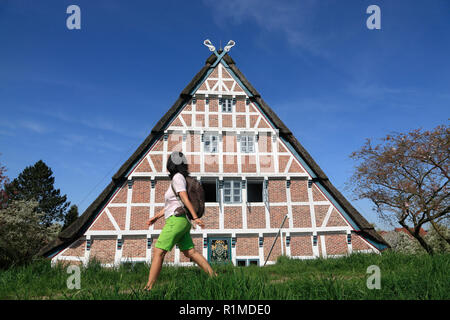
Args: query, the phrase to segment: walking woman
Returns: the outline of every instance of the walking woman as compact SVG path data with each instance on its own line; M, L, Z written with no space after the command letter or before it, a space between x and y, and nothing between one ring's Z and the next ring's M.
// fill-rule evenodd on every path
M161 270L164 258L167 252L171 251L176 243L185 256L195 262L201 268L211 276L217 275L213 270L203 255L196 251L190 234L191 224L197 225L203 228L204 224L197 215L188 197L186 178L189 174L187 161L183 153L176 151L170 155L166 166L171 180L171 184L165 194L165 207L146 222L149 227L159 219L164 216L165 220L165 224L156 242L147 285L145 286L145 290L151 290ZM179 215L175 215L175 210L181 205L176 196L174 191L179 195L184 205L189 211L193 218L192 223L185 214Z

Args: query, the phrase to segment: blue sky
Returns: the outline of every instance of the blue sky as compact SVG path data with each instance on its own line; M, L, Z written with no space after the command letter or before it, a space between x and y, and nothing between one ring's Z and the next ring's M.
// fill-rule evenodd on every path
M52 168L58 188L83 212L110 181L111 177L133 152L176 99L181 91L204 64L210 53L201 43L208 38L218 47L232 38L237 43L230 53L239 68L327 174L332 182L351 200L353 195L344 188L356 165L348 155L363 144L366 138L378 139L391 132L402 132L417 128L430 129L448 121L450 101L450 2L446 0L392 1L373 0L295 1L239 0L170 1L58 0L50 1L0 0L0 163L7 167L7 175L13 179L26 167L42 159ZM66 25L66 7L76 3L81 9L81 30L67 30ZM371 3L381 7L381 30L368 30L366 9ZM376 217L367 201L351 201L367 219L381 227L391 228Z

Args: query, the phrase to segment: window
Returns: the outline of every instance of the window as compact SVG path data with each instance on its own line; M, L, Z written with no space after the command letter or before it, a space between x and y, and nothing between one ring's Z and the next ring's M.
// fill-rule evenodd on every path
M258 266L259 264L259 259L236 259L236 265L240 267L249 266Z
M246 266L246 260L244 259L237 259L236 262L237 266L241 267Z
M222 112L232 112L232 99L222 99Z
M204 190L205 194L205 202L217 202L217 196L216 181L202 181L202 186Z
M249 266L254 265L258 266L259 264L259 260L257 259L250 259L249 258L248 263Z
M217 135L209 134L205 134L204 137L204 152L208 152L215 153L218 151L218 137Z
M252 135L242 135L240 138L241 148L241 152L246 153L250 153L254 152L254 136Z
M263 202L263 181L254 181L248 180L247 183L247 202Z
M241 180L225 180L223 184L223 191L224 203L240 203L241 201Z

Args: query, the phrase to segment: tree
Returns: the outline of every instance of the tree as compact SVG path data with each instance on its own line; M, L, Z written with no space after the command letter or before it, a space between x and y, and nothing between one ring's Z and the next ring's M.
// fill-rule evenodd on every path
M10 184L6 185L6 190L9 200L35 200L39 203L36 209L41 214L42 222L47 227L51 225L55 222L61 222L70 203L66 201L67 199L66 195L60 195L60 190L54 188L54 184L55 178L52 176L53 172L41 159L32 166L27 167L21 172L17 178L13 180Z
M72 205L69 210L65 216L64 220L64 224L62 228L62 230L66 229L68 226L78 218L78 208L76 205Z
M14 200L10 202L6 208L0 210L0 267L8 267L14 264L21 264L30 261L39 251L45 245L55 238L60 229L60 225L54 224L49 227L45 227L41 222L44 213L36 210L39 204L34 200L29 201L21 200Z
M7 193L5 190L5 185L8 184L9 180L5 173L6 172L6 168L0 164L0 209L6 207L7 201L8 200Z
M425 238L428 244L432 247L434 252L439 253L450 253L450 244L449 244L443 239L442 235L445 235L446 238L450 237L450 228L448 228L444 225L440 224L436 224L436 226L439 231L439 234L434 227L428 233Z
M413 254L423 252L425 252L423 248L416 239L402 232L390 231L383 235L383 237L390 246L392 250L403 253Z
M436 229L437 224L449 217L450 207L449 178L450 130L448 126L442 125L430 131L423 131L419 129L406 133L396 133L382 138L382 143L373 147L369 138L361 149L351 154L351 158L359 161L355 172L350 181L353 191L357 199L368 199L372 201L379 216L392 223L398 223L412 235L429 254L433 254L433 249L419 233L421 228L424 224L429 223ZM449 237L436 230L445 241L450 242Z

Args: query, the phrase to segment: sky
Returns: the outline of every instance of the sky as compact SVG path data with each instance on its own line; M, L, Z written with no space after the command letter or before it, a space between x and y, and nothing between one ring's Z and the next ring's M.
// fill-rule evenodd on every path
M230 53L237 66L315 160L334 184L370 222L383 229L393 228L378 218L369 200L356 200L347 186L356 164L349 156L369 138L375 141L392 132L406 132L416 128L430 129L448 122L450 106L450 1L324 0L320 1L216 0L191 1L45 0L0 0L0 164L7 168L11 181L26 167L42 159L54 172L55 184L82 213L110 182L113 175L142 142L156 123L175 102L179 94L204 64L210 53L202 43L209 38L216 47L224 46L231 39L237 43ZM68 5L79 5L81 12L81 30L69 30L66 25ZM366 22L370 15L366 11L370 5L378 5L381 12L381 29L368 30Z

